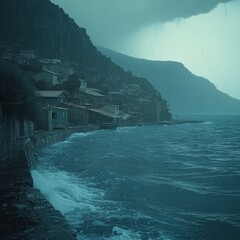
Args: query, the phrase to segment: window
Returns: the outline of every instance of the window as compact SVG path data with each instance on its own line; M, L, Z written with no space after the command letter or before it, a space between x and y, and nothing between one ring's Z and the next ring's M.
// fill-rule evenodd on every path
M57 112L52 112L52 119L57 119Z

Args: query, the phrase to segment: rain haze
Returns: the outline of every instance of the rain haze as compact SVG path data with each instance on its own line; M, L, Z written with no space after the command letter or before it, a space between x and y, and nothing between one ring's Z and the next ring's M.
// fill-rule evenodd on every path
M0 206L0 239L123 240L240 240L240 34L240 0L0 0Z
M62 7L80 26L85 27L92 40L95 45L108 48L135 57L153 60L169 60L182 62L187 68L195 74L207 78L216 85L218 89L240 100L240 30L239 26L240 20L240 1L231 1L225 0L221 1L213 0L199 1L185 0L181 1L173 0L133 0L129 1L125 0L121 1L113 0L71 0L67 1L61 0L52 0L52 2Z

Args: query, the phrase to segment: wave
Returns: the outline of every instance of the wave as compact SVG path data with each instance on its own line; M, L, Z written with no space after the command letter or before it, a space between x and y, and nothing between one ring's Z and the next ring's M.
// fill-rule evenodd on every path
M139 234L137 233L131 232L133 231L128 230L118 227L114 227L112 230L112 237L111 235L110 240L141 240L141 238Z
M136 126L133 126L131 127L119 127L115 130L118 132L123 133L127 133L131 130L133 130L140 127Z
M68 139L70 139L78 137L78 138L81 137L85 137L92 136L96 134L102 130L97 130L99 131L84 132L77 133L73 133Z
M230 131L217 122L204 122L211 125L183 126L169 127L165 129L158 126L138 127L127 127L119 128L113 131L105 130L83 133L75 133L68 139L44 150L42 155L39 159L37 169L32 171L34 186L40 190L49 202L57 209L61 211L76 233L79 239L113 240L130 239L166 240L191 239L207 239L206 236L211 236L212 227L218 228L219 231L238 232L239 222L239 162L237 157L239 153L239 128L234 128Z
M69 173L55 169L51 170L32 170L31 172L34 183L34 187L40 190L41 192L52 205L56 209L60 211L65 215L80 209L82 212L92 212L99 211L96 202L101 201L104 195L104 192L91 186L88 186L85 182L81 182L80 179Z

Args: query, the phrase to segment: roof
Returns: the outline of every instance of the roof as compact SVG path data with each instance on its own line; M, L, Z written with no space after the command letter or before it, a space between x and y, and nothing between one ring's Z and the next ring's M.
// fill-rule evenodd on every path
M35 53L35 50L20 50L20 53Z
M112 95L123 95L123 92L117 91L119 92L110 92L107 94Z
M52 106L53 109L63 110L66 111L68 109L66 108L56 106Z
M140 102L147 102L151 103L152 101L148 99L140 98L138 98L137 101Z
M36 95L44 98L56 98L63 94L67 95L66 94L64 91L38 91L37 90Z
M63 103L61 104L67 107L71 107L80 109L84 109L85 111L86 107L76 104L69 102L65 103Z
M97 92L92 89L88 88L87 88L83 91L81 91L89 95L97 97L104 97L106 96L102 94Z
M61 75L57 73L47 69L44 69L43 71L48 73L54 75L60 76Z
M89 109L89 111L90 111L101 114L108 117L115 118L121 118L121 116L119 114L117 115L110 112L106 111L102 109Z

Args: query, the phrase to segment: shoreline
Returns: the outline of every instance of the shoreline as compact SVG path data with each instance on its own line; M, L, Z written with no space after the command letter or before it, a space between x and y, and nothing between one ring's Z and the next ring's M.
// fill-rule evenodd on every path
M37 162L38 157L43 148L68 138L72 134L78 132L88 132L98 130L98 127L94 126L88 126L86 127L82 127L63 130L57 130L49 132L43 131L34 132L32 136L26 137L18 140L15 147L18 149L18 156L7 158L0 162L0 176L1 180L0 187L0 203L1 207L0 212L0 238L3 239L65 239L73 240L77 238L73 230L60 211L56 210L45 198L39 190L34 187L31 171Z
M0 203L2 206L1 215L5 217L5 222L0 222L4 229L2 229L0 235L1 239L13 239L17 237L23 238L37 239L41 238L42 239L59 239L59 237L71 240L76 238L73 230L60 211L54 208L45 198L39 190L34 187L31 171L33 169L37 162L39 155L43 148L50 146L58 142L63 141L75 133L96 131L101 129L100 127L92 125L81 127L50 131L37 131L31 136L20 139L16 144L20 153L18 157L8 158L1 162L2 171L0 171L0 175L3 179L4 184L0 184L0 194L1 192ZM186 120L173 120L168 122L164 122L144 124L139 125L139 124L120 126L118 127L132 127L148 125L172 125L188 123L201 123L204 121ZM23 219L25 223L22 223Z
M31 136L27 138L22 139L18 144L20 149L22 149L25 153L25 155L28 161L30 170L33 168L36 163L39 156L39 154L42 150L44 148L52 145L58 142L63 141L75 133L85 132L89 132L99 130L99 127L92 125L90 126L86 126L61 130L45 131L37 131Z

